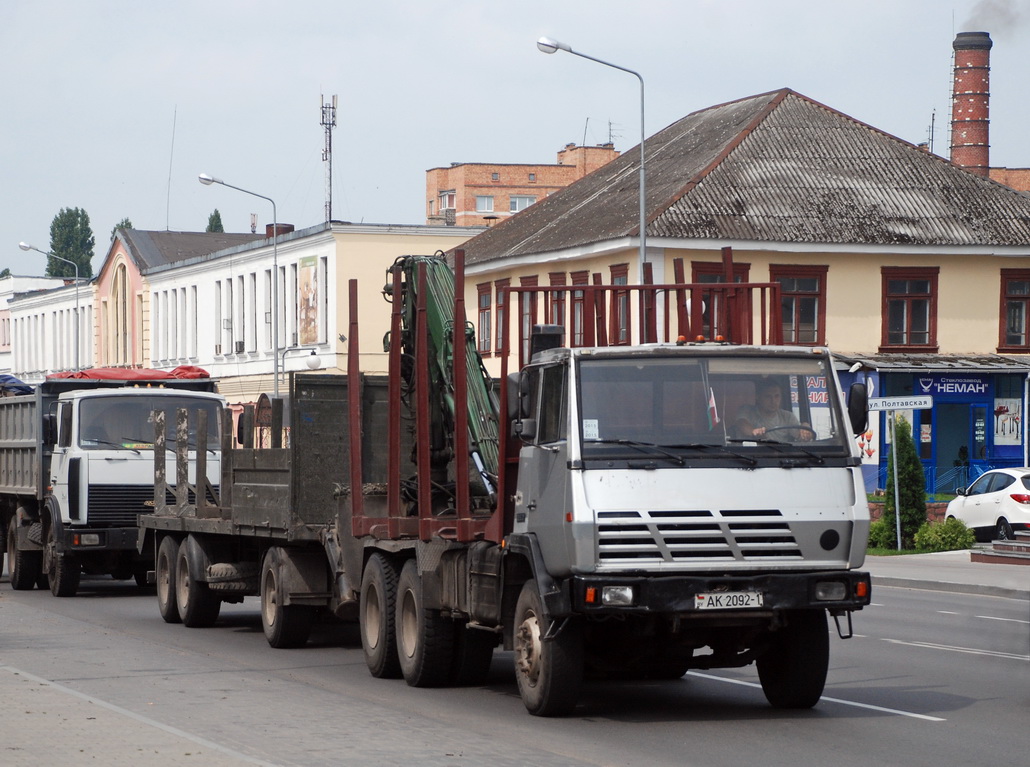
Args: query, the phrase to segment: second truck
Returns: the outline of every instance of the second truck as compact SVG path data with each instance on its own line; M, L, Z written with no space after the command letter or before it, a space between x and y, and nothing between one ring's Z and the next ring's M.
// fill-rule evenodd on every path
M869 520L854 432L865 426L864 388L855 388L845 403L827 349L709 342L605 346L604 306L638 307L652 339L661 313L696 336L721 330L748 341L754 326L777 327L776 318L759 317L741 299L749 285L618 286L547 289L549 302L561 290L583 333L572 348L562 327L539 326L510 351L522 362L508 375L506 340L499 385L487 374L464 316L461 256L454 273L440 257L404 257L389 270L385 295L393 303L387 377L358 371L357 287L352 283L348 376L296 375L291 383L289 447L223 449L221 498L209 507L160 506L167 493L156 489L157 511L140 520L142 547L156 553L159 607L166 621L198 626L214 623L220 603L259 594L265 635L275 647L302 645L318 612L358 619L367 668L377 677L403 676L412 687L478 683L486 677L495 647L511 650L521 698L532 715L563 715L575 708L585 679L675 679L689 670L756 665L764 693L774 707L811 707L821 696L829 666L829 615L843 638L851 635L851 614L870 602L870 576L857 570L864 558ZM760 392L774 386L783 405L783 427L756 431L746 423ZM515 288L504 304L530 320L539 289ZM281 445L278 415L271 443Z

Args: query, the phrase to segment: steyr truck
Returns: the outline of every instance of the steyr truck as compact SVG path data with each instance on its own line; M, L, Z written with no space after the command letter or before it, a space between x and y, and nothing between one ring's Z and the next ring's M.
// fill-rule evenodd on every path
M154 410L205 409L212 413L213 427L226 401L214 392L214 382L201 369L185 366L170 373L156 370L94 369L63 378L60 373L33 387L19 386L13 396L0 396L0 535L4 540L11 585L15 590L49 587L54 596L75 596L82 574L109 574L118 579L134 579L143 586L153 563L137 553L137 517L153 511L153 414ZM210 461L217 477L217 461Z
M563 715L575 708L585 679L673 679L691 670L756 664L764 693L774 707L811 707L821 697L829 662L828 614L843 639L851 635L851 614L870 602L870 577L854 569L863 563L869 520L854 432L865 426L865 389L854 386L846 405L827 349L765 344L780 332L778 285L734 283L510 288L501 302L501 386L487 374L463 309L463 254L456 253L454 274L441 257L403 257L392 266L384 293L392 305L388 376L363 375L358 368L357 285L350 284L351 328L347 377L296 375L291 382L289 448L223 450L221 501L211 510L170 508L140 519L145 544L156 548L159 608L166 620L209 626L220 602L260 593L266 638L277 647L303 643L317 611L358 618L366 662L374 677L402 677L412 686L475 684L484 679L497 645L513 651L517 687L530 714ZM752 429L757 394L775 386L782 404L780 428ZM639 314L644 345L607 345L608 336L623 341L631 310ZM531 325L542 309L548 318L569 315L571 326ZM509 313L519 318L519 343L508 348ZM520 359L519 368L508 375L508 357ZM701 340L719 335L742 343Z

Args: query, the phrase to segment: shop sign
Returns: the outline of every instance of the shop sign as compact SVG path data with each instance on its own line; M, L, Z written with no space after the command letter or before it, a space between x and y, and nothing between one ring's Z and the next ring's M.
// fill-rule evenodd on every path
M948 398L970 400L991 397L992 393L991 379L989 377L955 374L941 374L930 376L917 376L916 381L918 394L931 396L935 398L943 397Z

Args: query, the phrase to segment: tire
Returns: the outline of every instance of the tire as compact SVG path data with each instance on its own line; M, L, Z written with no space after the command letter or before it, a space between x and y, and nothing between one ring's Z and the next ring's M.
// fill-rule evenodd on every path
M362 579L359 612L359 624L364 656L370 672L375 678L400 678L401 672L397 651L394 627L398 574L393 562L381 554L375 552L370 557L365 567Z
M184 625L190 628L204 628L213 625L220 613L221 599L209 589L208 584L197 579L191 569L188 553L194 539L190 536L179 546L175 564L175 597L177 604L179 617Z
M491 666L494 649L497 643L497 635L489 631L468 628L463 624L458 624L455 629L454 648L450 679L450 683L456 686L479 686L486 682Z
M997 522L995 533L995 539L1001 541L1011 541L1015 539L1014 531L1011 524L1006 518L1002 517Z
M307 643L315 616L315 608L303 605L285 605L282 578L282 564L283 554L280 547L271 547L267 551L263 561L261 573L261 610L262 626L266 639L271 647L281 649L300 647Z
M523 702L530 714L538 716L560 716L568 713L576 706L582 686L584 672L582 626L575 618L566 621L556 635L546 641L542 638L547 632L548 626L537 584L532 580L525 582L517 602L514 621L515 669L518 686Z
M455 625L453 621L440 615L439 610L431 610L424 607L416 561L410 558L402 567L397 590L395 626L397 635L397 651L402 675L410 687L433 687L446 685L450 679L455 646Z
M55 530L55 525L52 523L47 526L46 544L43 554L43 568L47 576L51 593L56 597L70 597L76 594L80 583L81 575L81 565L71 554L58 554Z
M829 659L829 635L827 630L826 613L822 610L797 610L788 612L786 625L772 634L771 646L756 662L762 688L769 703L776 708L795 709L811 708L818 702L824 689Z
M17 516L11 518L7 535L7 549L8 567L11 585L13 590L31 590L36 586L41 577L42 571L42 552L34 551L18 551L17 546Z
M148 583L148 568L144 567L137 567L133 572L133 579L137 587L144 588L151 584Z
M166 623L176 624L181 622L176 599L176 576L175 567L179 546L176 540L170 536L166 536L161 540L156 557L155 568L157 601L160 615Z

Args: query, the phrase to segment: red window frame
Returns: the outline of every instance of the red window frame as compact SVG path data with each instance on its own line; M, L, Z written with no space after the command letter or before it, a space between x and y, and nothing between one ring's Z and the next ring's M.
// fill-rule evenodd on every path
M772 264L769 268L771 282L781 282L780 291L784 339L784 343L807 346L826 346L825 324L826 306L826 279L828 272L828 265L780 265ZM799 340L801 321L801 310L799 305L802 300L815 298L814 337L810 340ZM793 289L789 291L782 281L794 279L801 280L814 278L819 282L815 291Z
M632 343L632 323L629 290L612 290L611 299L609 333L609 341L611 345L628 345ZM629 263L610 265L610 279L612 285L628 285Z
M561 289L549 291L546 310L546 314L548 323L562 326L565 330L567 321L566 312L567 301L565 288L567 278L565 272L553 273L548 274L550 285ZM564 330L563 332L563 344L564 342Z
M529 348L532 326L536 324L538 303L537 298L537 292L522 292L518 293L519 323L518 331L520 346L520 368L529 362ZM537 287L540 283L537 275L520 277L520 287Z
M881 267L882 285L881 330L880 352L938 352L937 335L937 308L939 267ZM926 307L926 329L913 330L911 319L921 313L920 304L924 302ZM891 318L898 319L898 310L902 310L904 327L900 330L890 330ZM927 282L928 291L914 292L915 285L910 283ZM926 343L912 341L913 333L926 333ZM900 283L906 283L906 289L899 291ZM896 333L902 333L902 338L891 338Z
M1000 299L998 352L1010 352L1025 353L1030 351L1030 269L1000 269ZM1014 329L1022 336L1022 342L1014 341L1011 334ZM1025 283L1021 288L1016 289L1015 283ZM1013 322L1020 324L1018 329L1013 327ZM1012 309L1018 309L1017 315L1012 313Z
M489 282L477 284L477 306L478 310L477 331L477 348L481 355L488 356L491 350L492 332L491 322L492 308L492 292L493 286Z
M510 277L494 281L494 286L496 294L495 308L496 306L495 317L496 325L494 350L496 354L500 355L504 349L504 340L505 322L508 299L508 294L503 290L510 286Z
M571 296L570 327L570 343L572 347L582 347L585 343L585 290L573 290ZM585 270L570 273L571 286L577 287L589 285L589 272Z

